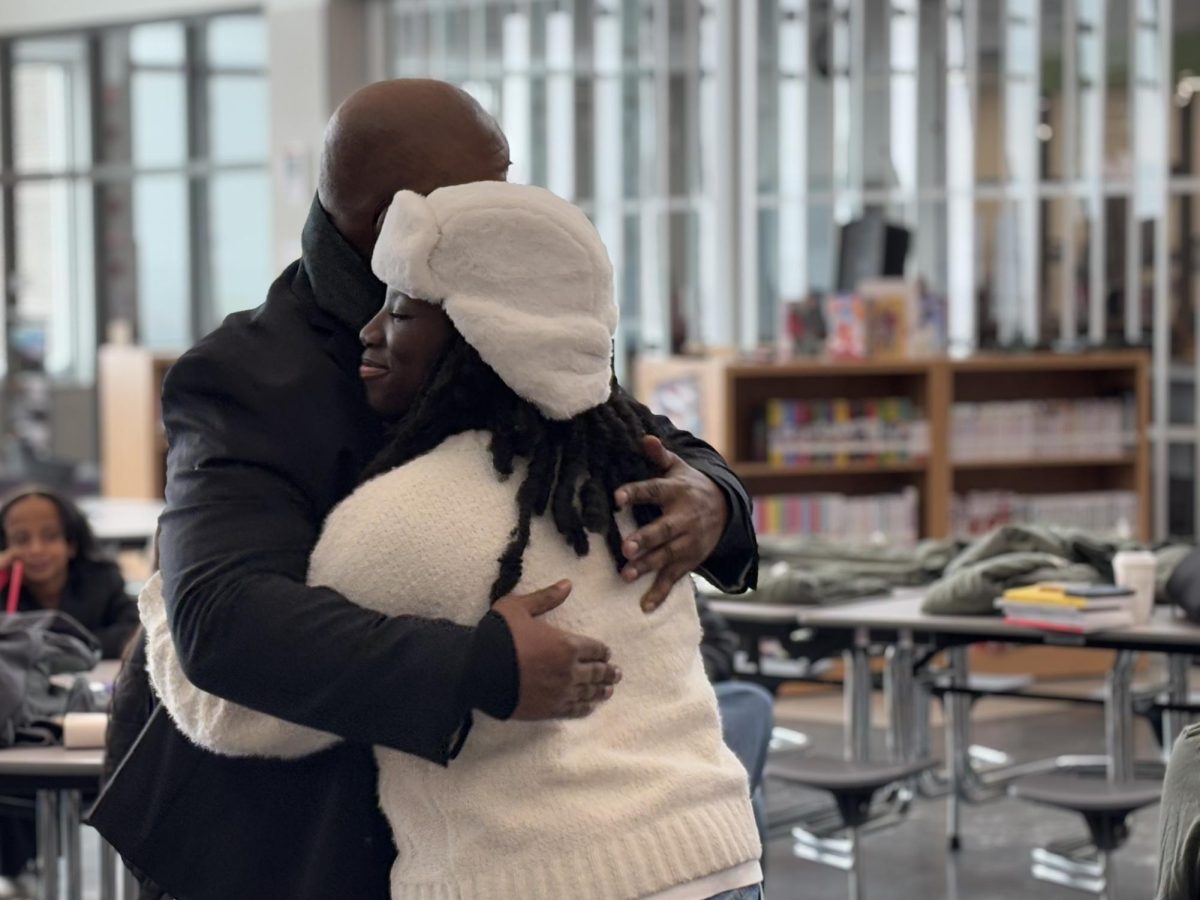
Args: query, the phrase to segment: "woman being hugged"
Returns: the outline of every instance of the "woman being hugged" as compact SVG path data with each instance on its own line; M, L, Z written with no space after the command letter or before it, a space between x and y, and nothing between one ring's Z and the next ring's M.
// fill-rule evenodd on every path
M585 719L545 722L502 721L480 714L448 767L379 748L380 798L399 848L391 885L393 898L669 898L758 897L760 850L744 770L722 741L716 703L701 662L699 623L689 578L678 583L662 607L647 617L638 604L645 585L623 579L621 543L653 510L619 509L613 501L618 486L654 477L641 442L658 436L650 412L613 386L610 345L617 321L611 265L594 227L578 209L540 188L491 182L440 189L427 198L401 191L387 213L372 264L389 289L383 310L362 330L364 353L360 371L373 409L395 422L391 443L367 471L363 485L331 513L310 563L310 583L333 587L355 602L389 616L410 614L476 623L490 601L570 572L571 594L546 616L557 627L593 635L609 645L624 677L614 697ZM150 593L143 599L152 678L185 733L216 752L296 757L325 747L337 738L236 707L188 686L173 654L160 603Z

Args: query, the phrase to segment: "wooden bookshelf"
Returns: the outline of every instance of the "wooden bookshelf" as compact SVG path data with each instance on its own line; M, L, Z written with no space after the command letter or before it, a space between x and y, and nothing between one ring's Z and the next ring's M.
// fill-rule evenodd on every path
M167 445L161 422L161 391L166 372L177 358L177 354L157 352L134 346L106 345L99 349L98 363L101 446L101 478L103 494L108 497L162 500L164 494Z
M638 397L656 408L664 396L671 401L665 410L680 426L695 431L727 457L752 494L830 491L855 494L895 491L912 484L920 490L920 532L929 538L949 535L953 493L971 490L1007 490L1029 494L1124 489L1137 495L1136 536L1147 539L1150 531L1149 454L1147 438L1149 415L1148 355L1134 350L1074 354L983 354L961 360L944 358L853 361L796 360L774 364L750 363L728 358L643 358L637 364L634 389ZM878 463L851 461L844 465L774 466L754 453L754 425L768 399L875 398L907 396L922 413L929 426L930 453L921 461ZM1055 456L954 461L951 446L951 411L955 402L1096 398L1132 395L1137 413L1133 451L1111 456Z

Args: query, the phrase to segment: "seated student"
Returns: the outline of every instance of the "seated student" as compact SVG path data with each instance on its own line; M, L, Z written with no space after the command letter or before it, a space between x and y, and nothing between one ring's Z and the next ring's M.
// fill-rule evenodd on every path
M392 898L456 897L464 900L760 899L760 847L745 770L722 740L717 704L699 653L701 631L690 578L678 582L661 608L647 616L638 605L644 586L622 579L622 540L652 511L616 507L618 487L651 476L641 441L658 430L649 411L612 386L611 343L617 319L610 262L594 228L580 210L539 188L495 182L440 189L427 198L401 191L387 213L375 252L374 271L390 286L383 310L363 329L363 378L371 407L396 423L391 444L368 470L368 480L330 514L311 559L309 579L383 615L416 615L476 623L493 602L525 586L570 576L571 596L544 615L558 627L593 635L609 645L624 677L609 700L585 718L547 722L502 721L480 714L448 766L378 747L379 797L399 849L391 878ZM339 738L267 716L204 693L187 682L173 647L156 578L141 596L151 677L165 706L186 735L212 750L236 755L296 757L328 747Z
M68 614L96 637L105 659L119 659L138 624L137 602L126 592L124 579L116 563L97 556L93 534L85 516L73 502L53 490L30 485L11 494L0 503L0 583L8 585L13 563L20 560L24 569L18 610L56 609Z
M19 489L0 502L0 597L5 597L16 561L22 564L22 578L18 610L57 609L70 615L96 636L105 658L118 658L138 624L137 604L125 591L125 582L116 564L96 556L93 535L84 515L70 500L50 489L31 486ZM31 810L16 797L7 801L10 808L21 805L20 811L0 816L0 898L15 895L18 889L11 880L20 877L36 854L35 831ZM19 881L29 882L27 872Z

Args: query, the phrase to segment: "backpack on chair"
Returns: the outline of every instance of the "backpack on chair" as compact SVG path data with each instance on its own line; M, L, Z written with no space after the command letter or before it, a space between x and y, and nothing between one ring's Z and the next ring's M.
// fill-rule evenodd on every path
M100 648L96 639L71 616L55 609L10 614L0 619L0 748L19 743L49 744L60 738L60 722L65 713L95 711L96 705L87 674L100 660Z

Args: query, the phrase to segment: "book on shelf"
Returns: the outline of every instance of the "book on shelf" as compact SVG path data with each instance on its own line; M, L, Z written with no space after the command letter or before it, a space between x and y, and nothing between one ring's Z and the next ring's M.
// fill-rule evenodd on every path
M764 409L766 460L775 466L802 466L812 463L844 466L852 462L896 463L923 459L929 452L929 425L910 398L905 397L869 399L768 400Z
M824 296L819 306L824 318L824 343L826 355L835 360L900 359L915 355L931 355L945 351L947 332L946 299L927 291L920 282L901 278L877 278L861 281L855 290L842 291Z
M873 359L892 359L906 357L911 351L913 328L918 311L920 291L917 283L897 278L867 280L860 284L858 292L862 299L866 336L866 355Z
M1121 458L1130 452L1137 440L1136 409L1132 396L1118 398L993 401L981 403L955 403L951 412L951 448L953 461L1089 457Z
M953 496L951 506L951 533L958 537L970 538L983 535L1000 526L1011 524L1038 524L1077 528L1121 538L1131 537L1138 515L1139 500L1136 492L1115 490L1046 494L1023 494L1012 491L973 491Z
M757 533L775 535L792 534L824 537L855 544L877 543L884 536L889 543L914 544L919 536L919 502L916 488L910 486L899 492L875 495L848 495L832 493L786 494L753 497L754 525Z
M823 305L826 327L826 352L833 360L858 360L867 356L867 333L866 310L862 297L854 293L826 295Z
M1132 603L1135 595L1132 590L1120 586L1047 583L1040 583L1031 586L1008 589L996 602L996 606L1003 612L1006 622L1019 626L1081 634L1133 625Z

